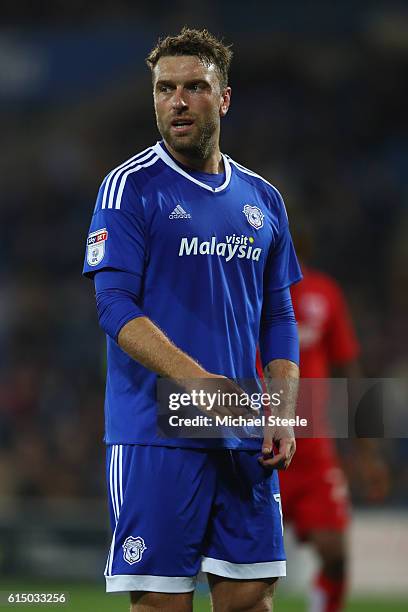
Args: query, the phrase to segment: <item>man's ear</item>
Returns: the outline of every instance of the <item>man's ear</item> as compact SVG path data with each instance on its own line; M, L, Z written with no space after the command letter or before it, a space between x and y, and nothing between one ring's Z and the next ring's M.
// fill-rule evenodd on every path
M230 87L226 87L223 91L221 95L222 95L222 100L219 113L220 113L220 117L224 117L227 113L230 105L231 97L231 89Z

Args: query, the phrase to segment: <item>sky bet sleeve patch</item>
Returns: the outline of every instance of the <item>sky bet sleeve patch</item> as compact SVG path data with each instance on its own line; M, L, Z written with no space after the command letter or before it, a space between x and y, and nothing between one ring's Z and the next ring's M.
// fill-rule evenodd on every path
M90 234L89 235L87 241L87 261L90 266L96 266L103 260L105 253L105 243L108 237L108 233L105 227Z

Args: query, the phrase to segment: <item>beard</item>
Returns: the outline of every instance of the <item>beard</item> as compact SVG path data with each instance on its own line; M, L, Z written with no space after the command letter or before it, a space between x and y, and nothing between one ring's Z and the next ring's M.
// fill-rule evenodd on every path
M174 151L192 158L199 159L207 159L211 154L217 141L217 137L219 124L219 117L218 114L200 121L196 118L191 134L181 135L173 134L171 130L171 126L170 122L166 123L156 115L158 129L162 137L171 147Z

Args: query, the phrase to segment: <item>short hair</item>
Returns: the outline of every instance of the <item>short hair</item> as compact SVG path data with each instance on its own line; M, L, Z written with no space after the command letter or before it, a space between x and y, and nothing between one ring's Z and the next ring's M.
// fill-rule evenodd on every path
M161 57L186 55L191 56L196 56L207 66L214 64L218 72L221 87L224 88L228 85L228 73L233 53L230 48L232 46L224 44L223 41L218 39L205 29L200 30L192 29L184 26L179 34L174 36L168 36L163 39L159 39L156 46L152 50L145 60L147 64L153 72L154 68Z

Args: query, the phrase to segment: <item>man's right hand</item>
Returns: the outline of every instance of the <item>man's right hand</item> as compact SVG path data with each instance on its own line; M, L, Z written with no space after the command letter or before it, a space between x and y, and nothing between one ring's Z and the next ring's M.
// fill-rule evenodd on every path
M212 398L216 397L217 399L214 403L210 403L206 400L200 403L197 407L204 412L208 416L218 416L222 417L229 416L236 417L240 416L252 419L255 415L248 404L243 397L248 395L236 382L224 376L210 373L206 373L199 378L180 380L180 382L187 393L203 390L204 394L209 394Z

